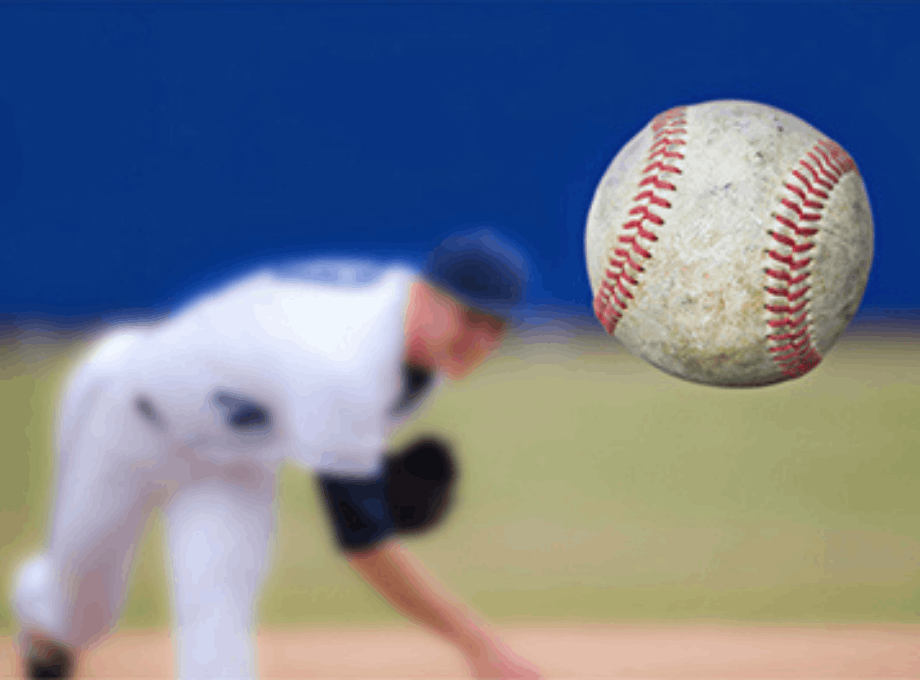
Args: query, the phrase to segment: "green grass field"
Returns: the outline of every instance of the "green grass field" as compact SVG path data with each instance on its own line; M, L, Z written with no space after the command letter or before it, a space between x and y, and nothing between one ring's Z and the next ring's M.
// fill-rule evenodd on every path
M920 458L917 454L920 394L920 351L914 337L846 337L815 372L793 383L752 390L725 390L684 383L660 373L607 344L574 338L569 345L514 345L467 381L447 388L431 410L400 439L428 430L452 434L463 461L460 499L443 530L410 543L435 572L489 616L505 620L720 619L766 621L920 621ZM274 568L262 601L262 621L273 626L331 622L381 622L398 618L337 557L317 503L311 479L292 468L280 476L280 519ZM27 370L8 355L0 384L5 466L0 481L0 526L3 587L16 560L41 543L49 490L51 410L67 356ZM163 626L169 620L160 526L155 517L141 552L123 626ZM3 602L0 618L9 627L9 609Z

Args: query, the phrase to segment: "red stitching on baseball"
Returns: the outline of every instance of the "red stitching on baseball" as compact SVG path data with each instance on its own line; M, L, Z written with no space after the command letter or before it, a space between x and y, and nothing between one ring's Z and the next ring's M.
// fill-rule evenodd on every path
M785 281L791 285L797 284L809 276L809 271L795 277L791 276L788 272L781 270L767 269L766 272L769 276Z
M628 228L635 223L641 224L641 221L646 219L657 225L663 224L663 219L649 210L648 206L644 205L633 207L628 213L630 215L643 215L638 221L631 221L624 225Z
M827 152L830 156L840 167L841 175L856 169L855 162L840 146L829 140L822 140L818 145Z
M786 352L793 351L789 354L785 355L782 357L774 357L777 359L785 359L798 353L810 340L810 334L797 341L788 343L788 344L769 348L769 351L773 353Z
M803 300L802 302L794 306L784 305L775 305L765 304L765 308L769 311L777 313L787 313L792 314L801 311L807 304L808 300Z
M658 240L656 235L641 226L641 221L632 221L623 226L624 229L637 229L638 235L653 242Z
M687 144L681 136L686 134L685 107L677 107L659 115L650 123L654 138L647 152L646 167L641 171L643 176L638 185L640 191L631 199L635 204L627 213L630 218L621 225L621 231L635 230L635 235L624 233L617 237L617 242L629 247L614 247L608 258L609 264L594 301L595 314L608 333L613 334L618 323L627 307L626 300L634 299L633 289L639 285L638 275L646 270L632 255L646 260L652 257L652 252L637 241L641 238L652 244L659 239L652 227L664 225L664 218L652 209L670 209L671 203L657 192L676 190L676 185L661 177L661 173L681 174L681 169L673 162L685 158L676 148ZM627 266L632 270L632 274L627 272Z
M663 156L664 158L681 159L683 158L683 155L678 152L671 151L664 147L659 148L649 155L649 160L650 160L658 156ZM667 141L666 139L661 141Z
M798 338L806 332L808 328L803 328L798 331L794 333L787 333L773 334L768 336L769 340L780 341Z
M651 184L657 189L666 190L675 190L676 186L672 183L666 182L655 176L650 176L641 181L639 185L641 187Z
M797 179L804 184L807 191L823 199L827 199L829 194L814 188L809 180L797 170L793 170L792 175Z
M788 266L793 271L800 269L810 264L812 258L806 258L802 260L795 260L791 255L787 256L782 255L773 251L769 251L768 254L771 258Z
M785 376L792 378L804 375L820 363L822 358L813 342L808 306L811 287L807 280L811 274L808 270L794 274L812 264L812 258L796 259L792 256L813 250L816 244L813 238L818 232L824 204L811 197L817 197L825 201L843 175L855 169L855 164L842 148L831 140L821 140L803 155L791 172L792 179L783 185L790 194L780 199L778 209L786 214L777 212L772 215L778 228L767 230L768 235L783 250L768 250L767 254L773 261L786 266L779 268L765 268L767 280L764 290L771 296L784 299L785 303L765 303L764 308L770 314L766 320L768 351ZM774 332L785 328L787 332Z
M784 297L792 302L803 296L807 292L807 288L805 287L800 288L797 292L792 292L788 289L768 287L765 289L771 294L780 297Z
M810 164L803 159L798 162L812 174L812 181L825 189L830 190L833 188L833 184L820 177L818 173L811 164Z
M829 158L825 152L820 147L816 147L814 152L808 154L824 173L830 177L835 182L840 179L841 173L829 162Z
M631 256L630 253L622 249L615 249L615 254L624 258L626 263L637 272L644 272L644 267L634 261Z
M767 322L769 326L774 327L789 326L794 328L800 325L807 317L807 312L796 319L783 318L779 319L769 320Z
M820 219L820 214L816 213L805 213L799 205L787 198L784 198L780 203L796 212L799 218L808 221L816 221Z
M619 277L623 280L634 286L638 285L638 281L637 279L626 274L624 270Z
M673 165L667 165L659 161L655 161L657 162L652 163L643 169L643 174L647 174L650 170L657 169L663 172L671 172L677 174L681 173L680 169ZM642 186L641 182L639 186ZM680 156L681 158L684 156Z
M768 232L770 236L779 242L784 245L791 246L795 246L796 242L793 238L777 233L772 230Z
M799 197L805 207L819 209L823 208L823 204L819 202L808 199L804 191L793 184L788 183L784 186L791 191L797 196Z
M817 152L836 175L838 179L845 173L843 166L839 163L839 159L835 159L826 149L821 146L817 147Z
M657 196L651 190L647 190L642 192L633 198L633 201L637 201L645 199L648 199L651 204L667 208L671 208L671 203L665 199Z
M682 139L666 136L660 139L651 146L651 150L655 150L673 145L686 145L686 141ZM678 154L675 154L671 157L682 157Z
M651 258L651 253L636 242L636 237L628 236L621 236L617 239L623 243L628 243L635 253L647 259Z
M839 179L839 175L833 173L825 167L822 159L817 156L814 152L809 152L807 155L817 167L825 176L829 180L834 184Z

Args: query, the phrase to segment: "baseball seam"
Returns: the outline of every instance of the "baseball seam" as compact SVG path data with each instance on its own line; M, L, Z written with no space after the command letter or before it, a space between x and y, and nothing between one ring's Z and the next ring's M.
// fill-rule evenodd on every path
M843 175L855 169L855 163L840 146L830 140L822 139L809 149L792 169L777 211L772 213L773 228L766 230L775 244L765 252L772 262L765 269L766 279L765 291L779 301L765 302L768 350L784 375L790 378L804 375L820 363L822 356L813 342L809 307L813 257L798 257L814 249L823 211L832 191Z
M629 218L621 226L616 245L608 251L608 265L594 300L595 315L609 334L613 334L644 271L642 261L652 258L651 244L658 240L654 228L664 225L664 217L653 209L669 209L672 205L661 193L676 190L676 186L666 178L668 174L682 174L677 163L685 158L675 147L686 145L686 107L678 107L659 114L651 123L653 136L642 178L638 184L639 193L632 199L633 206L628 212Z

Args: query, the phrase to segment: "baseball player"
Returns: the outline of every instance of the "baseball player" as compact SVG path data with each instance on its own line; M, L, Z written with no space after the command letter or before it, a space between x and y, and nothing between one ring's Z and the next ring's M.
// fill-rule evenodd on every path
M391 434L429 400L443 378L460 379L477 366L500 344L512 308L521 300L529 269L522 252L494 231L483 229L453 236L434 249L425 268L417 272L401 266L375 268L347 262L317 262L260 271L195 301L167 322L151 327L124 327L98 343L69 379L56 417L57 482L49 538L43 551L20 565L13 583L12 602L21 630L18 641L26 678L72 676L80 651L107 634L121 612L138 537L152 508L163 507L171 566L177 673L180 679L256 677L255 611L269 562L274 525L275 475L280 463L290 460L315 474L338 541L349 563L400 612L449 641L462 653L475 677L538 678L540 673L506 647L478 615L438 583L398 540L401 533L434 527L448 505L455 466L445 443L424 439L399 452L387 451Z

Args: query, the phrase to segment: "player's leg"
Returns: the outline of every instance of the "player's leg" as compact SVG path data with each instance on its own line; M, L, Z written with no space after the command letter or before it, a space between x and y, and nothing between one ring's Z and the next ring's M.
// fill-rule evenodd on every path
M56 459L56 492L52 502L50 538L45 548L22 563L13 578L12 606L22 632L18 639L22 655L39 654L46 641L57 642L75 652L99 639L115 624L124 602L135 544L148 516L162 490L157 481L161 441L132 411L132 404L125 401L119 387L105 381L76 381L61 410Z
M168 542L172 565L172 595L177 629L176 646L178 677L183 680L211 677L254 678L257 674L257 658L255 640L255 604L268 569L275 515L274 500L274 473L269 472L257 489L243 489L223 481L207 480L183 488L171 500L166 510Z

